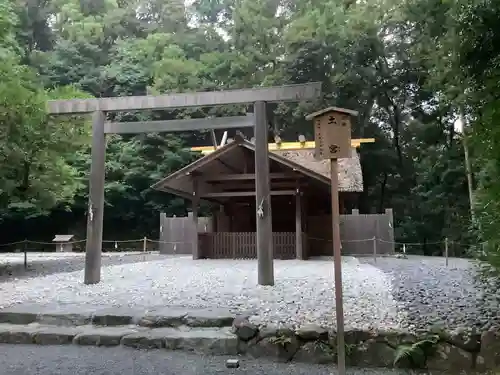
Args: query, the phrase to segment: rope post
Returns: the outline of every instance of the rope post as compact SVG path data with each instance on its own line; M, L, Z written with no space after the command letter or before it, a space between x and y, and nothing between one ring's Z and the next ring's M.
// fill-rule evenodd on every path
M26 238L24 241L24 269L26 270L28 268L27 261L27 253L28 241Z
M145 253L147 250L147 237L144 237L143 242L143 252Z
M373 258L374 262L377 262L377 240L375 235L372 240L373 242Z
M445 238L445 263L447 268L448 266L449 261L448 256L449 247L448 242L448 238Z

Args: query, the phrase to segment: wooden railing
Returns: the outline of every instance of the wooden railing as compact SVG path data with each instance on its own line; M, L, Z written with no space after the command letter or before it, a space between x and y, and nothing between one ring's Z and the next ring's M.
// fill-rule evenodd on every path
M199 243L201 256L205 258L221 259L222 258L245 259L257 258L256 232L208 232L206 233L199 233ZM296 251L295 244L295 232L275 232L273 235L273 240L274 258L281 259L291 259L295 258Z

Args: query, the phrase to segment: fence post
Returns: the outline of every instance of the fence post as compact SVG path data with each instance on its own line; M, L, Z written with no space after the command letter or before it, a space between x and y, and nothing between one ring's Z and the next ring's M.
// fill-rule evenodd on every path
M147 250L147 237L144 237L143 242L143 252L146 252Z
M24 241L24 269L26 270L28 266L27 263L27 251L28 241L26 238Z
M395 253L396 244L394 242L394 220L393 209L391 208L386 208L385 211L385 215L387 216L388 220L388 241L390 241L390 245L389 243L388 246L391 250L391 254Z
M448 238L445 238L445 263L447 268L448 266L448 253L449 249L447 248L449 248L448 243Z
M374 235L373 240L373 257L375 263L377 260L377 239Z

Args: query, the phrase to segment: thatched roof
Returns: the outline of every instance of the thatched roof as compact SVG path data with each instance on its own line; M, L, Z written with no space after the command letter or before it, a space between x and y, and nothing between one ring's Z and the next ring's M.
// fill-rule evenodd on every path
M238 139L197 160L185 167L171 174L153 185L153 189L172 193L190 199L193 193L193 186L190 174L196 171L199 173L215 175L219 173L225 173L221 165L238 164L241 157L241 147L255 153L255 145L243 139ZM315 160L312 149L302 150L278 150L269 152L269 157L271 161L293 170L326 185L330 185L330 165L328 160L321 161ZM353 148L352 157L348 159L339 159L339 192L362 192L363 186L360 161L355 148Z
M359 156L355 148L352 148L352 156L348 159L339 159L338 163L339 179L339 191L350 192L363 192L363 182L361 166ZM314 157L314 150L308 149L296 150L271 151L301 166L326 177L330 179L330 160L316 160Z

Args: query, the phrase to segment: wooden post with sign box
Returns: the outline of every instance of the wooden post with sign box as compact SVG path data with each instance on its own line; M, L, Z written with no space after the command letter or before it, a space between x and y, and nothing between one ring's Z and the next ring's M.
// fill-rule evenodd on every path
M352 110L334 107L330 107L306 116L306 120L313 120L315 133L315 158L321 160L330 158L331 182L332 226L333 251L334 259L335 299L337 328L338 368L340 375L345 375L346 368L345 359L343 301L342 288L341 255L340 224L339 199L338 186L338 158L351 158L351 116L357 116L357 112Z

